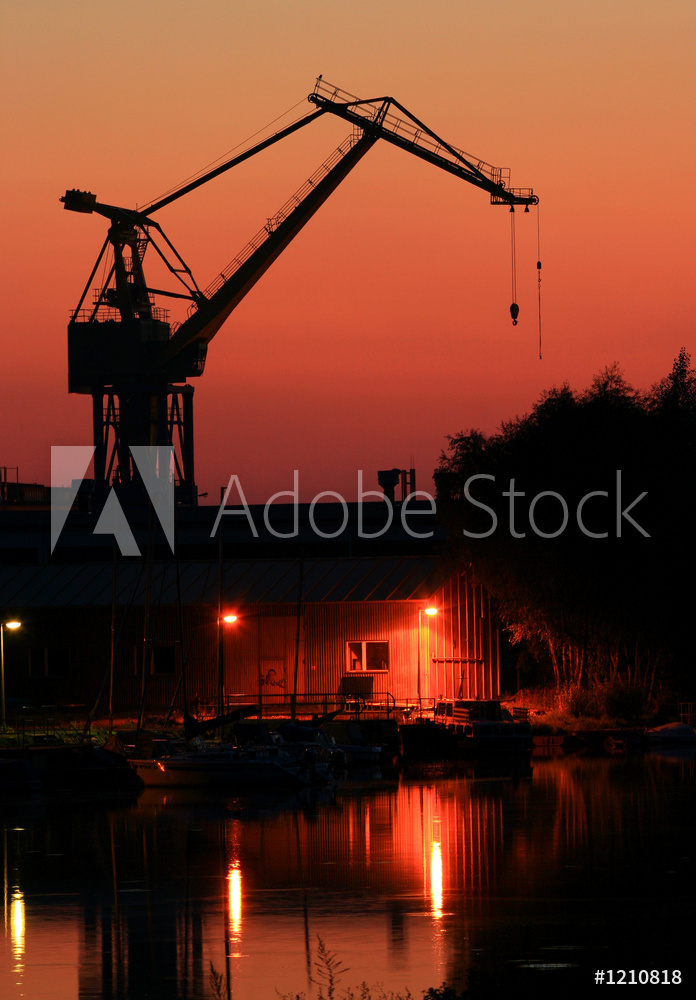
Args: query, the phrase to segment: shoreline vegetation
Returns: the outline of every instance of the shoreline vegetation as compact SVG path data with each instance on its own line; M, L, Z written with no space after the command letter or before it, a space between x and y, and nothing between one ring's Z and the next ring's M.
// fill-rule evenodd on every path
M381 984L370 986L365 982L354 988L337 989L333 992L324 992L321 988L314 999L303 992L276 993L277 1000L416 1000L419 994L426 1000L478 1000L478 998L495 998L498 994L494 981L486 977L479 979L475 977L468 987L460 991L444 983L439 987L432 987L414 996L409 990L403 991L395 991L387 989ZM222 993L212 993L215 1000L222 997Z
M679 705L682 699L673 692L662 692L647 699L645 689L615 679L588 686L574 685L559 689L553 687L523 690L514 695L501 695L501 705L511 712L515 706L522 706L529 709L529 720L534 736L550 735L561 736L580 731L621 730L647 729L679 720Z
M342 987L341 983L350 971L335 952L329 950L321 936L317 935L317 956L313 964L314 970L311 980L312 985L319 988L317 994L311 1000L417 1000L417 995L412 994L410 990L396 991L387 989L380 983L371 986L365 982L356 987ZM468 968L466 975L466 988L460 990L443 982L440 987L432 987L419 992L425 1000L478 1000L485 997L489 999L498 996L497 983L486 973L474 968ZM216 971L211 963L209 980L213 999L222 1000L223 978ZM277 988L275 993L278 1000L310 1000L305 992L281 993Z

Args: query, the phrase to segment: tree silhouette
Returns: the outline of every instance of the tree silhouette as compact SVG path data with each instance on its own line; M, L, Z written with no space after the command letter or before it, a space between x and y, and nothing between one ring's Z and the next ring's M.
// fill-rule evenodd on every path
M696 485L696 376L685 348L681 350L670 374L645 394L632 389L616 363L597 375L588 390L579 394L566 384L545 391L530 413L504 424L498 433L488 436L475 429L452 436L435 472L438 509L449 530L451 559L470 563L495 600L513 639L551 664L558 687L619 680L653 691L656 680L668 676L684 689L692 680L686 667L691 645L691 586L686 578L694 564L693 514Z

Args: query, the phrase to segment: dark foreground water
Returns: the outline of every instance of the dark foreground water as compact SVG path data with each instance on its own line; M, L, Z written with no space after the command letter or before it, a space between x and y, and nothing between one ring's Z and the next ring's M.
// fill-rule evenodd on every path
M671 996L693 994L696 827L696 765L692 759L647 756L534 760L510 779L444 775L348 785L316 801L234 800L150 790L126 805L57 803L41 799L1 803L5 932L0 953L0 999L26 997L35 1000L234 997L238 1000L262 1000L293 991L313 995L319 938L349 969L336 992L365 981L420 996L423 990L446 981L462 989L473 969L474 996L523 996L529 987L538 996L596 995L595 971L633 974L658 972L662 988L667 973ZM683 985L671 985L678 969Z

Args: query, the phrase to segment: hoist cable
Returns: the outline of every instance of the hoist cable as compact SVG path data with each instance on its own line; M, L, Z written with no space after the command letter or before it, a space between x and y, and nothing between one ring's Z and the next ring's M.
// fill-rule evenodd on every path
M510 309L513 325L517 326L517 317L519 313L519 307L516 301L516 246L515 223L515 218L514 205L510 207L511 224L511 250L512 272L512 302Z
M173 193L204 174L211 169L215 164L228 158L231 154L241 147L245 146L249 143L257 136L269 129L283 118L295 111L299 106L305 103L306 99L304 98L291 107L261 128L212 161L206 166L200 169L190 176L161 194L157 199L152 199L144 204L154 204ZM304 117L308 117L305 113L294 120L292 124L296 121L300 121Z
M512 301L516 302L516 245L515 222L515 214L514 209L511 209L511 252L512 274Z
M539 359L542 360L542 329L541 306L541 266L540 243L540 226L539 205L537 202L537 263L538 285L538 322L539 344Z

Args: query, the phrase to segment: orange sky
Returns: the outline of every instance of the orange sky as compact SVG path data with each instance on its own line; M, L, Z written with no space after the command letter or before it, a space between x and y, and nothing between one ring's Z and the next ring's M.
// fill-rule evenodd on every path
M22 481L49 481L51 444L91 444L91 399L67 394L67 325L106 233L105 219L64 212L58 200L68 187L85 188L109 204L142 205L205 166L307 96L318 75L363 98L392 95L446 139L496 165L511 167L514 186L532 186L541 199L543 362L537 356L536 215L517 213L519 326L510 325L509 214L477 189L383 142L376 145L245 300L211 345L206 373L196 383L197 481L212 501L232 473L239 475L249 500L265 501L274 491L292 488L292 469L299 468L302 499L331 488L355 500L358 468L376 485L376 469L415 464L425 488L447 435L474 425L491 432L504 420L528 410L543 389L566 380L582 389L601 367L618 360L632 384L645 388L665 374L682 345L696 354L692 301L696 268L693 169L696 158L696 8L691 0L562 0L465 2L265 0L101 0L4 0L1 27L3 172L2 377L0 396L0 465L18 466ZM157 215L204 288L351 130L329 116Z

